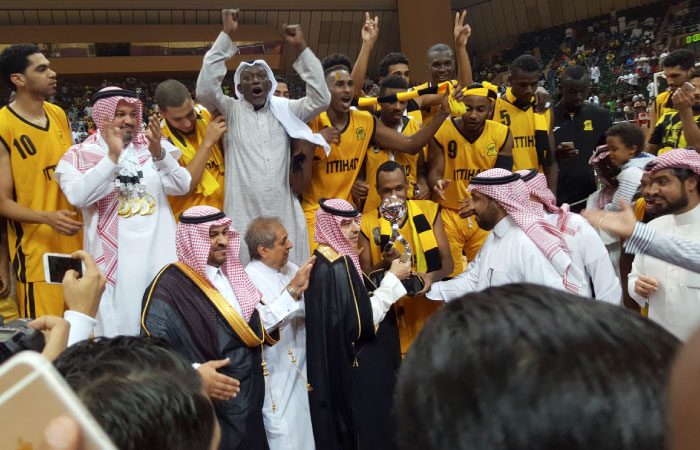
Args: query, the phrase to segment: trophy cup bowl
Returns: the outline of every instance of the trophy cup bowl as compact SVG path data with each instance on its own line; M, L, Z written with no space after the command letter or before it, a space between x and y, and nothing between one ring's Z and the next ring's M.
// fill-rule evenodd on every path
M406 201L394 195L383 200L379 208L380 215L391 224L392 232L390 239L385 248L387 250L394 246L397 239L404 247L404 252L399 259L403 264L411 260L412 256L411 246L399 232L399 222L408 214L408 209ZM411 276L401 281L406 289L409 296L413 296L423 288L423 282L418 276Z

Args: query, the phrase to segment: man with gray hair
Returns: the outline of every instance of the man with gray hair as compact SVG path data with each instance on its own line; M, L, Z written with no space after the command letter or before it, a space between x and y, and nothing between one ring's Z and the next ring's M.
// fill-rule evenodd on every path
M227 9L222 11L223 30L205 56L197 82L197 99L211 111L216 109L226 117L227 131L224 144L225 162L225 186L224 211L233 221L234 229L244 229L255 218L272 211L279 214L293 244L290 260L299 265L310 256L306 220L299 202L290 185L290 173L292 158L290 138L308 141L331 151L321 134L314 134L306 123L327 109L330 102L330 94L326 84L321 63L307 46L300 26L286 26L283 33L286 47L299 55L293 66L306 83L306 97L298 100L290 100L273 95L277 84L272 71L265 61L242 62L234 74L234 85L238 100L223 94L221 84L227 72L226 61L235 55L237 49L231 40L240 40L234 36L238 25L239 10ZM240 260L246 264L248 255L243 244Z
M271 450L293 449L298 450L314 450L315 446L309 407L308 392L311 388L307 381L306 366L305 312L302 294L308 286L310 273L315 260L315 255L308 259L300 268L288 261L289 253L293 246L280 219L273 217L261 217L253 220L244 236L251 261L245 269L248 276L262 294L263 300L268 306L266 314L274 314L280 318L287 317L279 324L280 338L278 344L265 349L270 385L265 394L263 417L268 443Z

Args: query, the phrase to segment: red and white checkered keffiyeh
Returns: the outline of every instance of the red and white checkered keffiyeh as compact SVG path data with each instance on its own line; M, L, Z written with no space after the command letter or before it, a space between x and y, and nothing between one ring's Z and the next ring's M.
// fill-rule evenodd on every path
M686 169L690 170L700 176L700 155L695 150L683 149L673 149L663 153L646 165L645 170L646 173L654 173L660 170L669 168Z
M246 320L248 322L262 296L247 275L239 258L240 242L240 233L231 227L231 219L224 217L213 221L196 224L179 223L176 230L176 253L179 261L187 265L200 275L211 282L207 276L206 269L211 247L211 241L209 233L211 227L226 225L228 229L227 233L229 241L226 251L226 261L220 268L230 283ZM220 213L218 209L208 206L195 206L186 210L181 216L189 218L202 217Z
M573 228L569 227L569 221L572 216L569 205L565 203L559 208L556 203L556 198L552 192L548 187L546 178L543 174L538 172L533 176L528 179L524 179L530 175L531 170L522 170L516 171L523 179L531 194L537 198L540 202L532 202L538 215L546 210L549 214L558 214L557 227L561 232L573 235L577 232L579 228Z
M334 215L326 211L319 207L316 212L315 218L314 241L320 244L326 244L333 248L338 254L350 257L362 281L363 275L359 260L359 256L356 250L342 232L341 228L341 222L349 218ZM326 200L324 204L334 209L345 211L351 211L356 209L350 203L344 200L335 198ZM360 226L362 214L359 214L352 219Z
M612 199L616 190L612 183L612 180L609 180L603 176L600 167L600 162L610 155L606 144L598 147L589 160L589 164L593 167L597 177L604 186L600 191L597 198L596 205L598 209L604 208L607 204L612 202Z
M534 213L529 200L530 191L521 178L508 183L489 185L471 183L467 190L479 192L491 198L500 204L514 221L537 246L563 278L564 287L571 292L578 293L583 280L583 272L573 264L562 234L556 227L545 220L543 216ZM478 174L477 179L506 177L512 175L508 170L495 168Z
M139 162L142 166L151 156L148 147L148 142L141 130L142 117L142 107L139 99L128 97L115 96L102 99L95 102L92 112L93 119L100 132L91 135L82 143L73 146L63 155L62 159L80 171L85 172L94 167L108 154L108 150L101 136L104 124L103 119L113 120L118 103L122 101L135 106L138 112L138 122L135 128L132 142L137 152ZM115 184L113 192L95 203L98 215L97 232L102 244L102 254L95 261L104 273L108 284L115 285L118 251L118 191ZM116 87L108 87L99 91L120 90Z

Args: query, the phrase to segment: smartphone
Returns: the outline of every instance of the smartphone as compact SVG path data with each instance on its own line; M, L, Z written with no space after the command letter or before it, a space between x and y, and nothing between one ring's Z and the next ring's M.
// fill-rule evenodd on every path
M694 85L689 82L685 82L681 87L682 90L687 94L691 96L694 96L695 90L696 89Z
M72 258L70 254L48 253L44 253L43 258L44 263L45 281L51 284L61 284L65 275L68 270L74 270L78 272L78 276L81 278L85 270L84 262L80 259Z
M3 448L15 450L34 449L41 448L45 429L52 420L60 416L69 416L76 421L81 431L83 448L87 450L117 450L114 445L73 391L49 361L40 354L32 351L24 351L16 355L0 366L0 436L2 434Z

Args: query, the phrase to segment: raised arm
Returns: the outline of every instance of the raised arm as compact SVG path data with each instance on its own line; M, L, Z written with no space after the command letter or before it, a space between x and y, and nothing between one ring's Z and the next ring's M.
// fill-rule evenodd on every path
M464 23L466 18L467 12L465 9L461 14L456 12L455 17L454 30L455 50L455 54L457 62L458 72L458 79L461 86L467 87L473 83L473 79L471 66L466 48L471 34L471 29L470 25Z
M222 13L223 29L210 49L204 56L203 65L197 80L196 91L197 100L211 111L217 110L227 117L229 105L235 100L229 97L225 96L221 88L221 83L227 72L226 63L236 52L236 48L233 44L231 38L238 26L239 9L224 9Z
M351 74L354 84L354 95L356 98L362 96L362 87L366 76L369 57L378 37L379 33L378 16L371 20L369 12L365 12L365 20L361 31L362 45Z
M205 136L200 145L194 157L186 167L191 176L191 180L190 184L189 193L193 193L200 183L207 163L210 156L211 150L219 141L223 134L227 132L226 119L224 116L218 116L211 120L207 126Z
M414 134L409 136L399 133L394 129L388 127L379 120L376 121L376 128L374 136L374 142L381 148L387 150L392 150L412 154L417 154L433 137L449 114L448 95L444 95L442 101L441 107L437 112L429 125L423 128Z
M330 102L331 96L325 81L323 68L319 60L307 46L300 26L283 24L282 34L288 51L293 51L299 55L293 66L301 78L306 84L306 96L301 99L288 101L291 112L304 122L308 122L327 109Z

